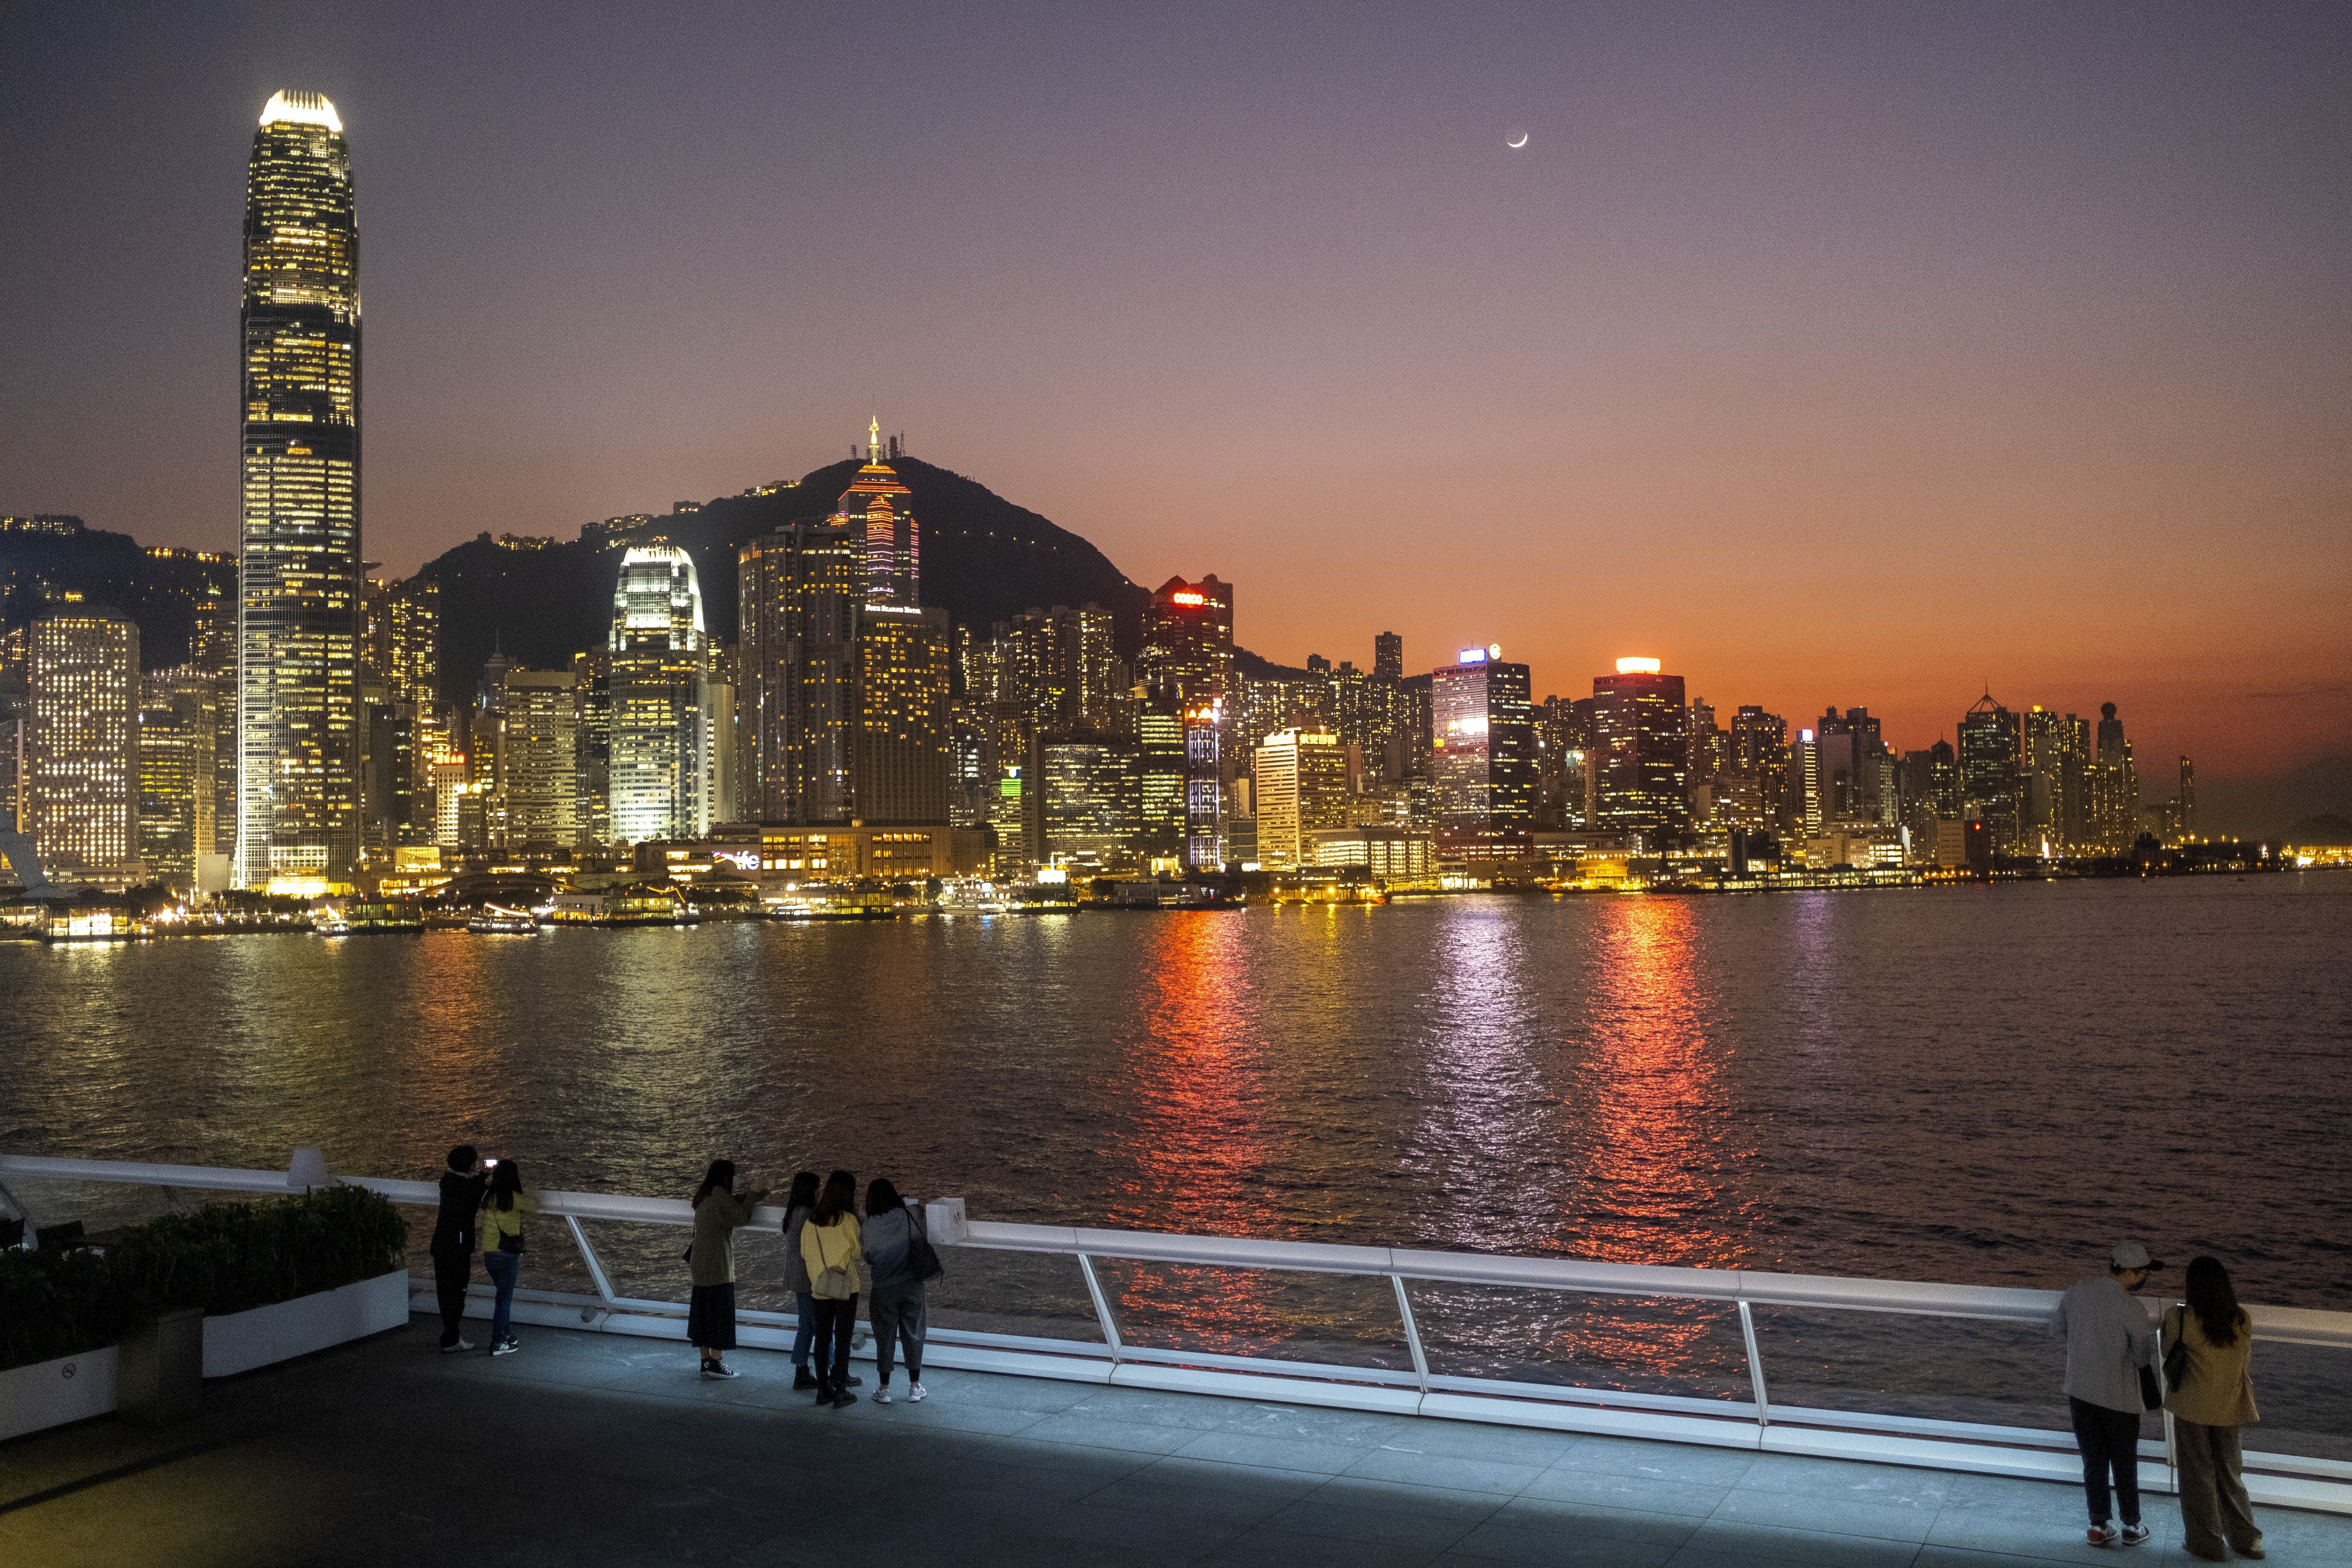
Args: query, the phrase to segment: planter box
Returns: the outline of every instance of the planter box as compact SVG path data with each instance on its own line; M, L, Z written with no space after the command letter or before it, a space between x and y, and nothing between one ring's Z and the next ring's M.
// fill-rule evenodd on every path
M117 1349L110 1346L94 1352L0 1372L0 1440L110 1413L115 1408Z
M204 1327L203 1375L207 1379L232 1375L405 1325L409 1316L409 1281L404 1269L352 1285L239 1313L205 1318Z

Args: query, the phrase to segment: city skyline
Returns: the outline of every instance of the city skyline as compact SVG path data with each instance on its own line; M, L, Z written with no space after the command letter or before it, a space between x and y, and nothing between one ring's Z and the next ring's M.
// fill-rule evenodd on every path
M757 286L682 237L716 232L730 257L758 230L724 195L782 125L714 99L727 133L694 165L635 108L615 111L545 201L489 205L581 110L534 88L509 100L475 90L516 45L491 38L470 72L428 81L404 33L339 21L299 46L250 26L93 78L89 35L29 35L37 62L21 178L55 243L7 263L38 310L19 342L42 394L10 405L29 441L9 510L72 511L155 542L224 548L233 516L208 416L206 269L231 121L289 83L323 89L351 118L371 210L371 552L403 571L483 522L567 536L584 520L774 479L824 455L877 398L919 448L1084 533L1140 584L1209 568L1251 594L1244 647L1291 665L1311 652L1358 659L1374 626L1430 650L1492 638L1559 692L1631 651L1662 656L1698 694L1790 714L1866 702L1902 747L1954 738L1950 716L1977 693L2084 713L2120 701L2148 754L2194 752L2220 777L2273 773L2352 749L2351 624L2326 564L2340 557L2342 290L2323 289L2345 202L2314 160L2340 115L2320 13L2280 13L2270 31L2173 13L2123 47L2087 107L2063 109L2055 84L2112 39L2087 21L2054 26L2046 68L2018 65L1983 18L1908 26L1810 66L1774 44L1741 66L1727 15L1675 43L1632 24L1535 28L1525 64L1474 93L1465 83L1506 44L1483 22L1441 50L1394 123L1367 131L1357 96L1384 68L1338 45L1333 125L1301 143L1295 109L1246 104L1228 132L1170 119L1172 87L1211 61L1138 76L1129 127L1198 162L1181 177L1131 151L1055 153L1068 109L1029 125L965 92L867 124L877 154L860 162L835 132L788 168L816 226L854 192L914 240L969 230L983 241L978 274L887 259L855 278L860 310L831 310L849 258L826 240ZM1066 240L1088 218L1143 220L1102 178L1115 168L1207 203L1213 237L1286 197L1338 223L1332 251L1280 212L1257 249L1223 250L1231 312L1201 295L1203 238L1182 247L1183 286L1121 329L1086 245L1046 274L1078 303L1045 338L1059 380L997 342L986 288L1012 256L1001 217L942 197L941 115L1012 156L994 190ZM122 415L151 439L101 465L56 420L97 391L48 321L110 279L117 314L155 342L156 381ZM1927 120L1958 130L1962 84L2006 89L2039 115L2031 136L1961 135L1940 153L1916 126L1873 153L1868 108L1821 109L1824 155L1901 216L1868 223L1799 146L1806 105L1839 83L1924 89ZM633 366L604 405L583 401L576 349L509 352L562 300L626 330ZM73 161L105 156L173 199L112 205L167 216L179 244L81 248L133 219L80 222ZM1386 178L1417 212L1470 222L1526 262L1381 257L1405 238L1363 204ZM1724 159L1832 222L1817 246L1774 222L1745 249L1707 214L1757 215L1753 195L1693 174ZM545 247L626 193L665 192L670 239L629 226L593 263ZM1647 109L1591 80L1589 104L1539 81L1581 38L1659 88ZM2162 174L2182 185L2161 216L2103 238L2044 216L2071 190L2106 214ZM505 406L498 462L457 425L484 412L446 356L473 333ZM1015 39L933 18L906 68L936 85L953 37L1006 72ZM698 309L761 300L728 344L648 298L664 258ZM1737 89L1770 159L1739 164L1721 115L1696 113L1702 81ZM2023 293L1994 301L1963 276L1962 214L1991 222L1974 242ZM1530 147L1507 155L1483 122L1499 93L1538 105ZM1665 279L1715 278L1722 290L1639 288L1611 233L1643 238ZM822 374L747 387L789 328ZM1147 397L1099 350L1135 336L1169 395ZM135 86L148 102L95 144L60 142ZM1249 132L1286 150L1261 180L1215 159ZM1667 147L1617 123L1691 110ZM2179 68L2197 49L2235 68L2192 90ZM1281 363L1232 357L1244 327L1285 348ZM716 36L689 28L656 70L715 51ZM1304 23L1273 26L1270 58L1301 59ZM1035 321L1042 292L1002 295L1006 321ZM1180 313L1208 331L1195 355L1167 341ZM545 299L502 323L486 311L521 290ZM1473 286L1496 297L1472 318L1444 304ZM799 43L816 56L845 39L819 22ZM2226 197L2244 222L2232 241L2209 214ZM1449 513L1448 548L1405 557ZM1787 351L1772 390L1760 381L1765 347ZM1392 166L1348 153L1343 124ZM1085 189L1033 191L1040 168ZM2201 346L2231 321L2239 350ZM459 142L483 172L454 179Z

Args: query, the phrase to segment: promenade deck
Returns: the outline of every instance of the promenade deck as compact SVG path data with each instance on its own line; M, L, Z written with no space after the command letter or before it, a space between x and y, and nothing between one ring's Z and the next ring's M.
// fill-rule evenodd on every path
M2130 1552L2085 1546L2080 1489L2042 1482L938 1370L926 1404L817 1410L778 1353L739 1352L740 1380L703 1382L682 1344L526 1326L520 1354L439 1356L431 1322L419 1316L407 1330L207 1387L200 1417L160 1431L109 1418L0 1445L0 1563L45 1568L374 1563L644 1564L1344 1564L1346 1568L1591 1563L1638 1568L2019 1568L2047 1562L2186 1563L2174 1500L2148 1498L2155 1541ZM2352 1564L2352 1517L2262 1510L2273 1563Z

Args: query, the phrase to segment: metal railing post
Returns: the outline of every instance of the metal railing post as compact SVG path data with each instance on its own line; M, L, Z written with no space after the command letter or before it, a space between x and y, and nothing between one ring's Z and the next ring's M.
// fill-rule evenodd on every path
M1095 1309L1115 1366L1122 1361L1122 1347L1114 1319L1089 1256L1081 1252L1076 1255Z
M1418 1333L1415 1317L1411 1305L1402 1275L1391 1274L1390 1278L1393 1287L1420 1391L1425 1397L1429 1392L1429 1372L1423 1342Z
M1770 1421L1766 1379L1754 1326L1750 1303L1743 1299L1737 1303L1759 1428L1769 1427Z
M566 1215L565 1219L581 1255L588 1268L599 1298L609 1310L614 1303L615 1298L606 1276L576 1216Z

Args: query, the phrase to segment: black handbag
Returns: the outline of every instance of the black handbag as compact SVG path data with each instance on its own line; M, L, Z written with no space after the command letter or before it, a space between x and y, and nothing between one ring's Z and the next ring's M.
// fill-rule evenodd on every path
M503 1253L520 1255L526 1251L522 1234L519 1231L501 1234L497 1250Z
M943 1275L944 1268L936 1251L924 1234L924 1224L919 1211L910 1207L907 1211L908 1216L908 1265L913 1279L919 1282L927 1282Z
M2176 1310L2174 1317L2179 1328L2164 1357L2165 1386L2175 1392L2181 1390L2189 1376L2189 1357L2185 1336L2185 1318Z

